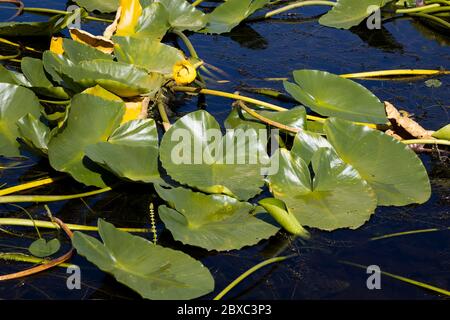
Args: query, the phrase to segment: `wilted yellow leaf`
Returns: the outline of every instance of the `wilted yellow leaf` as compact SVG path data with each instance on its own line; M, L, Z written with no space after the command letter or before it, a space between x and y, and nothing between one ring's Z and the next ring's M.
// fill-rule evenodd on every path
M73 40L90 46L98 50L111 55L114 50L114 43L110 40L104 37L100 36L95 36L85 31L77 29L70 29L70 34Z
M63 38L61 37L52 37L50 47L50 51L56 54L62 54L64 53L63 42Z
M89 94L95 96L100 97L106 100L114 101L118 101L122 102L123 100L118 96L108 91L102 87L98 85L97 86L89 88L83 91L82 93L87 94Z
M134 34L135 28L142 13L142 8L139 0L121 0L120 3L121 9L121 13L119 22L117 26L116 33L117 36L126 36Z

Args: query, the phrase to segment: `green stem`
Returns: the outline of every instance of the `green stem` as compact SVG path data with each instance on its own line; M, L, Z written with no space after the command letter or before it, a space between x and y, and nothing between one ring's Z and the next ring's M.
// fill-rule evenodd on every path
M450 11L450 6L445 6L443 7L433 8L425 11L422 13L429 14L442 12L446 12Z
M46 221L34 220L34 224L32 220L11 218L0 218L0 225L5 226L28 227L33 227L35 224L38 228L49 229L59 229L59 227L50 221ZM65 224L70 230L74 231L97 232L99 227L82 225L71 224ZM132 233L147 233L151 231L151 229L141 228L119 228L119 230Z
M390 273L381 271L381 274L399 280L425 289L430 290L443 295L450 296L450 291L443 289L424 283L404 277L400 276ZM339 263L367 270L368 267L363 265L357 264L352 262L344 261L339 261Z
M444 27L450 29L450 23L442 19L435 16L423 13L410 13L409 15L413 16L414 17L418 17L427 19L431 20L436 23L439 24Z
M23 47L19 44L5 39L4 38L0 38L0 43L2 43L18 48L23 48L27 50L33 52L37 53L41 53L41 51L35 49L30 47L25 46Z
M403 9L397 9L396 12L397 14L401 14L414 13L421 12L428 9L440 7L440 4L436 3L435 4L431 4L420 7L409 8Z
M172 30L171 32L179 37L183 42L186 46L191 56L191 57L199 59L199 57L192 43L189 39L183 32L176 30Z
M60 101L48 100L40 99L38 100L42 103L46 103L58 105L66 105L70 104L71 100L64 101Z
M285 6L269 12L264 15L265 16L259 17L251 18L246 21L254 21L271 18L272 16L280 14L300 7L309 6L315 6L319 5L324 6L335 6L336 4L335 2L329 1L320 1L313 0L309 1L301 1L287 5Z
M431 228L433 229L425 229L408 231L395 233L389 234L384 235L371 238L370 241L375 241L387 239L397 237L403 236L410 235L425 233L437 232L441 231L445 231L450 230L450 227L446 229Z
M51 9L45 8L29 8L25 7L23 10L24 12L37 13L47 14L58 15L67 15L71 13L71 12L60 10ZM113 20L100 18L91 16L87 16L82 19L84 19L94 21L110 23L113 23Z
M201 3L205 1L206 0L196 0L193 4L192 2L192 6L196 7L197 6L201 4Z
M0 204L11 203L25 203L34 202L38 203L45 202L54 202L63 201L92 196L108 192L112 190L111 186L106 188L102 189L84 193L71 195L62 196L42 195L7 196L0 197Z
M431 1L426 1L427 4L440 3L438 4L450 5L450 1L448 0L429 0Z
M51 260L38 258L19 253L0 253L0 260L10 261L21 262L36 264L46 264L51 262ZM56 266L63 268L67 268L72 265L70 264L63 263Z
M424 144L441 145L445 145L450 146L450 141L446 140L430 139L413 139L411 140L406 140L400 141L403 143L408 145L415 144Z
M248 277L254 273L268 265L275 263L281 262L294 257L298 255L292 255L290 256L282 257L278 257L267 260L253 267L244 273L227 286L224 290L219 293L213 300L220 300L228 293L234 288Z

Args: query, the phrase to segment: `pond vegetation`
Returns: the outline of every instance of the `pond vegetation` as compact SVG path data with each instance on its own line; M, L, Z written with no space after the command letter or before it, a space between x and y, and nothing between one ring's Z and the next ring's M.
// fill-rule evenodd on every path
M284 79L284 92L266 88L254 91L260 98L210 89L209 84L219 71L201 59L186 33L209 35L228 33L240 24L263 20L299 7L324 6L331 9L317 21L323 26L342 29L354 28L374 13L368 7L377 5L384 20L408 15L448 33L450 1L432 0L419 7L415 1L355 0L290 2L262 0L229 0L207 9L200 8L203 1L167 0L130 0L90 1L78 0L79 8L72 12L24 6L21 1L1 1L18 7L16 16L24 12L50 15L47 22L0 22L0 42L18 50L16 55L0 56L1 60L20 64L20 71L0 65L0 155L6 159L17 159L31 151L47 160L54 172L47 178L0 190L0 203L11 205L22 203L50 203L93 196L132 184L152 185L161 202L157 208L149 207L151 228L118 228L100 218L97 227L67 224L54 217L47 206L48 221L36 220L24 209L29 219L0 218L0 226L35 227L38 239L30 242L29 255L1 252L0 259L38 264L32 268L0 277L4 281L32 275L68 262L76 252L121 283L148 299L195 299L214 292L214 275L200 262L184 252L159 245L155 219L160 220L176 241L188 247L198 247L208 251L227 252L255 245L276 235L282 230L308 243L313 229L330 232L340 229L357 229L367 223L381 206L399 207L425 203L431 198L431 187L427 170L416 153L431 147L436 152L445 152L450 144L449 124L436 132L426 129L354 80L395 76L424 76L448 74L446 70L390 70L341 75L310 69L292 70L292 79ZM172 99L180 95L186 98L213 96L228 99L232 105L226 121L219 121L206 110L198 110L173 120L171 109ZM60 179L72 179L88 188L71 195L29 195L21 192L56 183ZM173 155L179 146L181 131L196 145L201 147L202 162L176 161ZM72 26L79 18L109 24L101 37ZM39 229L63 229L74 247L61 256L61 239L44 237ZM249 275L265 266L292 258L283 256L269 259L245 273L216 297L221 298ZM21 38L51 37L46 51L22 45ZM396 278L448 296L449 291L387 273ZM165 41L167 34L179 38L187 48L185 52ZM251 159L255 149L259 161L228 164L227 158ZM260 137L256 132L276 128L280 135ZM250 140L239 140L237 130L250 131ZM265 165L279 168L274 174L263 174ZM70 38L62 37L60 32L70 27ZM190 146L180 151L181 158L192 151ZM283 107L286 100L297 105L293 108ZM153 242L138 234L153 234ZM87 232L98 232L101 241ZM210 132L220 132L219 136L211 137ZM266 96L279 102L266 102Z

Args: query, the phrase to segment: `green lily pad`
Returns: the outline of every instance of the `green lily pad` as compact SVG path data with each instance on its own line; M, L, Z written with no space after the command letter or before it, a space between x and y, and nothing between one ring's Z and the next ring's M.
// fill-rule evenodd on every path
M159 206L159 213L160 217L175 239L183 243L204 248L208 250L227 251L240 249L244 247L253 245L276 234L280 229L252 215L255 207L250 204L225 195L207 195L182 188L167 189L155 184L156 191L170 206Z
M164 5L160 3L155 2L143 7L141 16L139 18L135 27L134 33L130 36L141 40L145 39L149 40L158 41L162 40L162 39L170 28L169 17L169 13Z
M338 0L336 4L329 12L324 15L319 19L319 23L322 25L335 28L348 29L359 24L373 12L368 11L369 6L377 6L381 8L388 2L393 0Z
M144 8L154 2L161 3L166 9L169 14L169 23L171 27L180 31L188 30L191 31L197 31L203 28L206 23L205 14L201 11L197 9L193 6L187 1L183 0L140 0Z
M334 150L326 148L320 148L314 155L312 159L312 165L315 175L312 180L308 164L304 160L285 149L280 149L279 153L273 159L279 161L280 169L278 173L268 178L270 187L274 196L285 203L289 211L295 216L302 226L306 226L328 231L344 228L357 229L369 220L377 206L376 195L370 186L361 177L356 170L339 159Z
M57 239L53 239L47 242L47 240L41 238L32 243L29 248L29 252L34 256L36 257L43 258L48 257L56 253L60 250L61 245L59 240Z
M117 11L118 8L120 4L120 0L74 0L74 2L78 4L80 6L91 12L96 11L98 11L102 13L111 13Z
M12 74L10 70L6 69L3 65L0 65L0 83L5 83L17 85L18 84Z
M105 167L117 176L134 181L151 183L159 179L158 163L159 147L158 133L154 119L146 119L127 122L116 130L106 142L101 142L94 145L87 146L85 150L87 157Z
M37 118L40 116L41 107L38 99L32 91L26 88L10 84L0 83L0 155L7 157L16 157L20 156L20 144L16 141L20 136L19 130L17 126L17 121L28 114L30 114Z
M32 114L27 114L27 115L18 120L17 124L20 135L20 139L22 139L26 144L32 148L36 149L44 155L48 153L48 144L51 137L50 130L48 127Z
M287 126L294 128L301 129L305 129L306 123L306 111L304 107L296 107L287 111L276 112L270 111L255 111L260 115L268 119ZM251 127L255 129L255 130L266 129L267 125L261 122L243 110L239 108L233 108L233 109L228 117L225 122L225 127L229 129L233 129L238 127L242 125L246 125Z
M235 27L252 14L266 5L271 0L228 0L220 5L211 13L207 17L207 26L204 31L208 33L219 34L229 32Z
M50 51L45 51L43 55L43 63L45 71L52 77L53 81L64 87L69 89L74 92L80 92L84 89L80 85L76 84L73 79L64 74L64 71L75 67L75 64L65 56L63 55L56 54Z
M61 132L51 139L49 146L49 157L50 163L55 170L68 173L76 180L89 186L105 187L106 186L101 176L101 172L85 159L85 150L87 146L96 144L100 142L106 142L110 136L119 126L125 112L125 106L123 102L119 102L107 100L94 96L86 94L80 94L73 97L71 104L66 126Z
M105 53L90 46L73 40L64 38L63 43L64 55L68 57L71 61L75 63L79 63L83 61L96 60L113 60L114 58L112 55Z
M298 70L293 72L296 83L284 82L285 90L294 97L299 102L316 112L324 116L337 117L352 121L380 124L385 124L387 120L384 106L382 102L366 88L355 82L324 71L312 70Z
M395 139L381 132L338 119L328 119L325 125L325 130L328 139L343 160L354 167L365 180L370 184L377 194L379 205L392 206L402 206L414 203L424 203L430 198L431 192L430 182L424 165L415 153L407 146Z
M207 193L221 193L237 197L242 200L247 200L259 194L265 183L262 175L263 165L269 163L265 145L262 141L255 130L241 130L229 131L223 138L220 127L216 120L207 112L201 110L189 114L178 120L164 136L161 143L160 154L161 161L168 174L175 180Z
M183 52L173 47L151 39L138 39L131 37L114 37L113 39L115 43L115 54L118 60L119 61L135 65L144 68L150 72L156 72L164 74L173 74L173 68L176 63L185 59Z
M445 140L450 140L450 124L447 125L434 133L432 136L435 138Z
M114 276L117 281L127 286L138 293L144 298L158 300L183 300L197 298L214 291L214 280L210 272L201 263L182 252L156 245L143 238L118 230L112 225L100 219L98 223L99 231L103 243L95 238L79 232L75 232L72 242L78 253L86 258L102 270Z
M105 89L122 97L132 97L142 95L152 96L159 90L164 80L161 74L157 73L153 73L149 74L145 69L139 68L133 65L121 62L115 62L107 60L94 60L90 61L83 61L76 65L63 65L62 69L62 73L71 79L85 89L99 85Z
M51 81L47 77L45 73L43 64L42 60L32 58L28 57L24 57L21 62L22 71L29 82L33 90L38 94L53 98L65 100L71 98L64 88L60 87L55 87Z

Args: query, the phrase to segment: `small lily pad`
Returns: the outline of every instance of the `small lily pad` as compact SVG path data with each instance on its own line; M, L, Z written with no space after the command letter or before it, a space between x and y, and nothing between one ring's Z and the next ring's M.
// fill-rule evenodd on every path
M53 239L49 241L45 239L41 238L32 243L29 248L29 252L34 256L36 257L43 258L48 257L56 253L60 250L61 245L59 240L57 239Z

